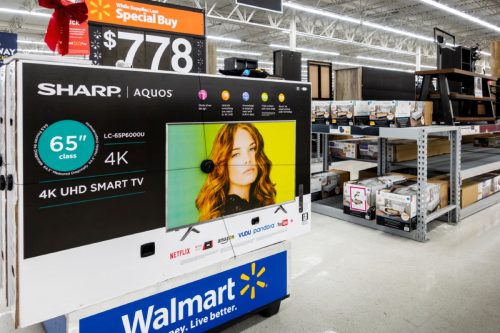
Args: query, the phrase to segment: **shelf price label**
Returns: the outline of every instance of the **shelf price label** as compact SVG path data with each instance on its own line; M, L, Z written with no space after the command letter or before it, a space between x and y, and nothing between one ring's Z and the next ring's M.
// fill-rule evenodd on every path
M80 122L72 120L63 120L49 125L45 125L38 133L35 140L34 149L35 156L38 162L48 171L61 175L74 174L79 172L88 167L93 160L98 150L98 139L92 127L88 124L84 124Z

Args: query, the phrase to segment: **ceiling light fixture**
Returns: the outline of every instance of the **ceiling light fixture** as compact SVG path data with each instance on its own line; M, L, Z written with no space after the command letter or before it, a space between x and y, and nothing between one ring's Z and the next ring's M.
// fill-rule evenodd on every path
M385 59L377 58L361 56L357 56L358 59L362 59L371 61L380 62L397 64L402 65L412 66L416 67L416 65L415 63L396 61L397 60ZM422 68L436 69L436 67L434 66L425 65L421 65Z
M59 54L51 51L42 50L30 49L19 49L16 51L26 53L39 53L46 54L57 55Z
M233 38L223 37L208 35L207 34L207 39L213 40L224 41L237 43L241 43L241 40Z
M398 34L423 40L433 42L433 38L428 37L421 35L397 29L387 26L365 21L362 21L358 19L343 15L337 14L327 11L315 9L311 7L301 5L294 3L286 2L288 3L283 3L283 6L302 11L322 16L344 21L360 25L362 25Z
M234 54L241 54L246 55L261 56L262 54L262 53L246 51L235 50L223 49L217 49L217 52L220 52Z
M49 18L53 15L47 13L37 12L22 10L13 9L7 8L0 8L0 12L9 13L19 15L27 15L34 16L45 17Z
M433 0L419 0L422 2L429 5L445 11L454 15L475 23L487 28L488 28L497 32L500 32L500 27L493 24L487 22L478 18L465 13L458 10L450 7L441 3L439 3Z
M401 50L380 46L374 45L353 41L346 40L332 37L329 37L312 34L311 33L297 32L297 36L301 36L305 37L325 40L339 43L343 44L356 45L356 46L369 48L381 51L401 54L415 56L417 55L417 53L408 51ZM289 34L289 31L285 31L283 32Z
M335 52L321 50L304 48L300 47L299 47L294 48L298 51L313 53L320 54L328 55L332 56L336 56L340 55L339 53ZM276 44L270 44L269 46L273 48L290 49L290 47L286 45Z
M44 42L31 41L25 40L18 40L17 43L22 44L40 45L46 45L46 43Z

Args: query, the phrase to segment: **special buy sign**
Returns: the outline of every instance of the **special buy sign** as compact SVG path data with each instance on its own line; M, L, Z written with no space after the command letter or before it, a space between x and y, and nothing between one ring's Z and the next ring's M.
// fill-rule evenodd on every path
M115 66L118 61L124 62L127 67L167 70L186 73L205 73L205 19L203 10L191 8L160 4L155 5L133 1L120 0L116 1L106 0L87 0L89 11L89 33L91 44L91 58L94 64Z

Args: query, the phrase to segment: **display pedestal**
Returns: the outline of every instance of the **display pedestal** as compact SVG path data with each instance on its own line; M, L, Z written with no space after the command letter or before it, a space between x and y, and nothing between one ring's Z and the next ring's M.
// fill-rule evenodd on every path
M288 297L289 263L289 252L290 246L288 242L283 242L219 263L187 275L181 276L142 290L138 291L44 322L47 333L72 333L127 332L204 332L228 326L252 314L259 313L266 318L278 313L281 301Z

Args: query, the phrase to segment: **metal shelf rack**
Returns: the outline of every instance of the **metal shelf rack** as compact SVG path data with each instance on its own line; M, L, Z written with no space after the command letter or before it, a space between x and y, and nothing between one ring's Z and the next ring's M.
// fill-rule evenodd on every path
M386 174L389 169L387 158L387 139L392 138L416 140L418 149L417 160L417 229L411 232L405 232L400 230L377 225L375 221L370 221L343 213L342 204L342 199L333 197L318 201L312 202L312 211L393 234L423 242L427 240L427 224L447 214L449 223L458 223L460 216L460 201L461 157L461 132L459 127L449 126L437 126L402 128L382 128L359 126L349 126L313 125L311 130L315 133L321 133L325 135L331 134L374 136L378 137L379 153L377 164L378 174L381 176ZM450 142L449 168L450 172L450 205L428 215L424 196L424 191L427 181L427 145L429 136L439 136L448 137ZM328 141L325 137L324 144L324 170L328 171ZM340 208L338 201L340 199Z

